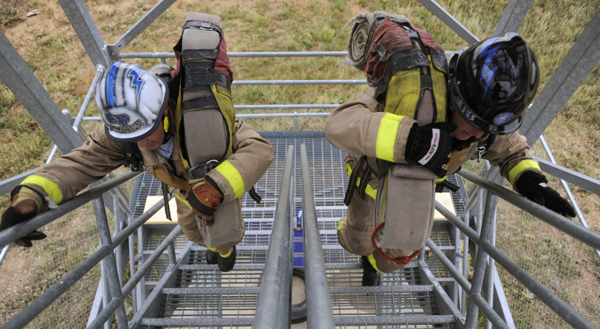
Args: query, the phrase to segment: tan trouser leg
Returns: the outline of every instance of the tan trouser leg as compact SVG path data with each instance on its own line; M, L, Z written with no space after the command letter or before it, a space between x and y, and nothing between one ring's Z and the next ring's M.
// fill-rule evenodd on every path
M346 250L354 254L364 256L370 256L369 259L376 269L382 273L389 273L395 271L404 267L406 265L399 265L385 259L375 251L371 243L371 237L373 230L373 215L374 199L366 195L364 199L358 195L357 189L348 208L348 215L340 220L337 231L338 240L341 246ZM391 258L411 256L416 250L405 250L383 249L382 251Z
M185 204L176 198L177 212L178 219L178 223L182 228L185 235L189 240L201 246L207 247L204 240L198 228L194 212Z
M182 228L187 238L191 241L196 243L201 246L206 247L204 240L198 228L198 224L194 212L185 204L176 198L178 221L179 224ZM233 247L235 245L241 242L243 238L243 235L240 239L223 244L215 247L220 254L224 255L228 253Z

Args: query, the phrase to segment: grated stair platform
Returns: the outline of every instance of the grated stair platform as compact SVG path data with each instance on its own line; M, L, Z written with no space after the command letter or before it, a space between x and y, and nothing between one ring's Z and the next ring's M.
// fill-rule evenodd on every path
M335 325L340 328L455 328L455 320L447 305L455 283L443 265L425 248L423 262L414 261L402 270L382 275L382 285L378 287L364 287L360 285L362 273L359 257L344 250L337 241L336 228L340 219L347 214L343 199L348 180L343 161L346 154L330 144L321 132L286 132L286 134L262 133L274 145L275 159L267 172L255 187L264 199L258 205L246 194L243 201L243 215L246 222L245 238L237 247L237 263L230 273L221 273L215 265L206 265L204 248L190 242L182 235L176 239L175 248L180 260L168 284L158 285L170 273L167 252L155 265L152 271L147 274L145 283L147 295L158 286L161 290L154 307L142 319L141 328L250 328L255 314L262 273L265 263L288 144L295 144L296 160L292 182L292 205L295 215L302 206L302 194L299 144L306 144L315 203ZM431 238L452 260L455 254L454 227L446 221L435 221ZM150 254L176 224L170 223L159 225L151 224L144 227L144 254ZM144 197L160 194L160 185L150 175L142 175L137 192L137 206L144 208ZM462 200L459 193L455 193L452 200L458 213ZM432 280L444 288L436 290Z

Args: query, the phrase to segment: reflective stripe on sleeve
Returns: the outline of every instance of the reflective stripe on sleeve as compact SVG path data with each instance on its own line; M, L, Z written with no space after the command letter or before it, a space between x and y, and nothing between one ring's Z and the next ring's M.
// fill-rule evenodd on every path
M376 196L377 190L372 188L369 184L367 184L365 189L365 193L374 199L376 199ZM346 163L346 169L348 176L351 176L352 170L350 167L349 163ZM357 179L357 186L361 186L360 185L361 178L359 176Z
M236 199L242 196L244 192L244 182L242 177L238 170L228 161L226 160L214 169L222 174L227 180L230 185L234 191Z
M37 175L31 175L21 182L21 185L26 184L33 184L41 186L48 195L49 197L53 199L56 204L60 204L63 198L62 193L58 185L49 179L45 177Z
M337 230L339 230L343 227L344 223L343 219L342 221L341 219L338 223Z
M386 113L382 118L379 127L376 144L376 157L383 160L394 162L394 153L397 135L400 121L404 118L404 116L391 114L392 113Z
M520 162L509 171L509 179L510 183L514 186L514 181L517 176L526 169L533 168L537 169L541 171L541 170L539 166L535 161L531 160L523 160Z

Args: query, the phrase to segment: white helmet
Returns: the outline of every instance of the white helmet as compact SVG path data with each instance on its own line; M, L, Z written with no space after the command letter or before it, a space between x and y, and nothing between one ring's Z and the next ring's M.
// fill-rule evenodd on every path
M113 141L122 142L132 142L141 140L152 134L159 127L168 99L168 87L160 78L138 65L117 61L107 69L96 87L96 103L104 122L107 136Z

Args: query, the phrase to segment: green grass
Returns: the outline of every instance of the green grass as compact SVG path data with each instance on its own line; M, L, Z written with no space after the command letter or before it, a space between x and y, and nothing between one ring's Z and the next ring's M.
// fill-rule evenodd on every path
M436 41L447 50L456 50L466 46L465 42L415 0L346 0L256 1L228 0L213 2L177 1L137 38L126 47L122 52L168 52L177 41L187 12L197 11L221 16L229 51L345 51L350 28L343 29L345 23L359 11L364 13L377 10L406 15L414 25L431 33ZM0 26L61 109L68 109L74 116L79 109L95 71L57 1L21 0L18 8L7 6L0 0ZM600 110L600 65L594 70L552 123L545 135L559 164L593 177L600 177ZM600 6L598 0L536 0L519 30L536 53L541 69L541 91L590 19ZM44 162L52 143L39 126L4 85L0 85L0 181L38 166ZM505 212L501 215L510 222L505 228L506 238L515 249L506 252L524 267L537 273L542 279L555 277L575 281L584 276L571 249L548 236L533 240L537 227L529 222L525 226L514 213ZM233 58L231 62L235 80L312 79L363 79L365 74L349 67L342 67L342 58ZM234 104L337 104L354 99L359 92L366 90L365 86L235 86L233 90ZM106 43L113 43L156 3L152 0L117 1L112 0L85 1ZM443 7L479 38L492 36L508 0L473 1L455 0L438 0ZM512 313L521 329L535 326L545 313L538 312L539 302L519 285L505 280L505 287L517 305ZM290 118L278 118L273 120L255 119L246 121L258 130L291 130L293 122ZM299 129L324 130L324 118L300 118ZM68 263L68 268L78 261L58 245L46 244ZM581 306L592 314L598 314L598 301L590 300ZM585 214L593 215L599 210L597 204L591 202L583 208ZM35 21L24 18L24 13L34 9L40 11ZM134 61L148 68L160 61L147 59ZM577 188L576 195L581 198L598 198ZM54 271L43 278L36 276L36 280L55 280ZM31 273L44 273L48 268L42 264ZM4 208L8 197L0 196L0 206ZM87 115L97 115L93 102ZM91 244L82 251L91 251L96 246ZM76 231L72 235L85 235L87 231ZM175 61L169 58L168 63L175 67ZM478 166L474 161L470 166L474 168Z

